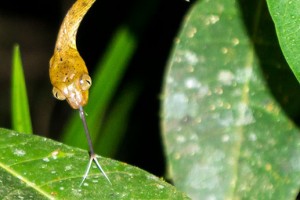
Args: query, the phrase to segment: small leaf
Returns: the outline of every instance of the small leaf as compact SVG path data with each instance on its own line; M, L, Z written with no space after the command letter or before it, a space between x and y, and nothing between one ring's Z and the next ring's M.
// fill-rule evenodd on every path
M280 64L277 57L272 56L266 51L278 47L268 40L269 32L261 32L260 26L269 26L267 13L263 13L263 1L247 1L248 10L250 5L252 16L247 13L241 13L239 1L231 0L215 0L213 1L197 1L186 17L170 60L165 80L165 86L163 96L163 134L169 166L169 172L175 185L194 199L275 199L280 200L295 199L299 191L300 179L300 140L299 131L288 118L271 95L262 70L263 67L275 68ZM264 50L264 54L257 53Z
M0 146L1 150L0 165L0 197L7 199L188 199L188 197L174 188L174 187L160 179L142 170L124 163L105 158L99 158L99 161L112 182L112 186L95 167L92 167L87 179L81 187L79 185L82 179L88 160L88 153L79 149L70 147L48 139L36 136L19 133L4 129L0 129Z
M12 97L11 95L12 101L12 128L17 131L25 133L32 134L32 128L29 107L26 86L21 58L20 50L18 45L15 45L13 50L12 71L12 85L11 90Z

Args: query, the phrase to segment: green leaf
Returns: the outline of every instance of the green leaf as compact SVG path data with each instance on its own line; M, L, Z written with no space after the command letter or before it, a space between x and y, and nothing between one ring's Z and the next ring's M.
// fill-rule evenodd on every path
M22 134L12 131L4 129L0 129L0 145L1 149L0 166L0 196L5 199L105 199L189 199L186 195L178 191L172 186L164 181L142 170L124 163L105 158L100 158L99 161L112 182L111 186L96 167L92 169L87 179L81 187L79 185L82 179L88 160L88 153L79 149L70 147L48 139L32 135Z
M168 159L169 173L175 185L194 199L295 199L299 191L300 179L300 143L299 132L285 114L271 94L263 72L265 68L273 68L276 72L276 66L282 64L277 62L280 56L270 56L275 46L270 46L274 40L268 40L269 32L260 31L262 27L271 27L268 22L268 15L263 12L263 1L252 1L240 6L236 0L216 0L212 1L197 1L186 17L172 53L166 75L163 95L163 135ZM241 11L243 6L252 12Z
M269 6L269 10L274 21L279 41L280 45L285 57L297 79L300 81L300 38L299 36L300 32L299 28L300 20L300 14L299 10L300 6L300 1L290 0L284 0L280 1L276 0L267 0L268 6Z
M25 133L32 134L32 128L29 107L26 86L21 58L20 50L18 45L15 45L13 50L12 71L12 84L11 91L12 97L11 95L12 101L12 128L16 131Z

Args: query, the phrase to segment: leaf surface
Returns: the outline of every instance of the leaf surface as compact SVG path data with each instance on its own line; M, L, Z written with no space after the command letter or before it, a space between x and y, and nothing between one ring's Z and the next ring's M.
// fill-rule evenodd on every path
M274 48L272 40L268 40L268 32L260 32L260 26L267 26L268 15L263 14L263 1L258 1L246 4L254 12L249 18L249 13L241 12L242 8L238 1L232 0L196 1L186 17L172 53L166 75L163 96L163 134L169 166L169 172L176 186L194 199L295 199L298 193L300 182L300 143L299 132L281 109L271 93L263 72L264 68L273 67L275 72L280 57L267 57L273 55L265 50ZM265 54L260 53L264 50Z
M142 170L124 163L105 158L99 158L100 163L113 183L110 185L101 173L93 166L86 180L81 187L79 185L82 179L88 160L88 153L82 150L70 147L48 139L36 136L19 133L4 129L0 129L0 146L1 150L0 163L0 197L7 199L151 199L189 199L186 195L178 191L172 186L164 181Z
M20 49L18 45L15 45L13 50L12 69L12 85L11 89L12 99L12 128L17 131L25 133L32 134L32 128L29 108L27 92L26 91L26 85L24 75L22 62L21 57Z
M278 37L281 47L286 59L299 82L300 80L300 36L299 38L300 31L299 27L300 21L300 1L294 0L280 0L282 1L274 0L267 0L269 10L274 21Z

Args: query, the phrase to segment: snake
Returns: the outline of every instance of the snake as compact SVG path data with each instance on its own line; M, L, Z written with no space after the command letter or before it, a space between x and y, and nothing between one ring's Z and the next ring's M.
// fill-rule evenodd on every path
M110 180L101 166L94 151L91 138L89 132L85 117L85 113L83 108L88 102L89 94L89 90L92 84L92 80L89 74L84 60L81 56L77 49L76 42L76 37L79 26L84 17L96 0L77 0L68 11L60 27L55 46L53 55L50 60L49 75L52 86L52 93L55 98L62 101L66 100L72 109L79 110L80 117L82 121L89 147L89 153L90 159L82 180L80 184L81 186L86 179L92 164L94 161L98 168L108 181L111 184Z

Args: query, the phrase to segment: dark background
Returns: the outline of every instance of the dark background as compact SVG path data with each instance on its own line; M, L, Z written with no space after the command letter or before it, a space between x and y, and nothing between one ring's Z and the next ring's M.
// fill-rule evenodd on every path
M137 84L144 85L142 90L130 116L130 122L126 131L126 136L121 145L115 158L140 167L159 176L164 176L165 162L161 144L159 116L160 112L160 96L162 88L163 75L173 42L186 12L192 3L181 0L138 0L134 1L126 0L103 1L97 0L82 22L77 35L77 44L79 51L86 62L90 72L93 73L93 68L102 56L115 30L121 25L127 25L139 39L138 47L128 67L120 85L119 91L125 83L135 79ZM0 86L1 90L0 107L0 127L11 128L10 115L10 90L12 49L15 42L20 45L26 81L34 133L56 139L60 138L58 134L73 111L66 103L59 102L52 97L50 81L48 75L49 60L52 55L58 29L66 12L74 1L70 0L32 1L0 1Z

